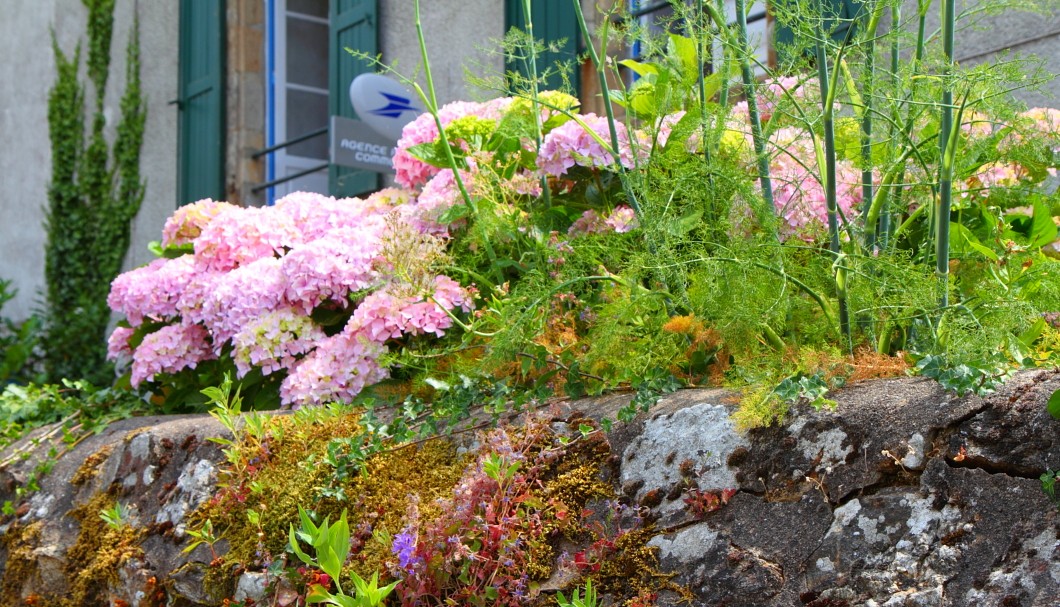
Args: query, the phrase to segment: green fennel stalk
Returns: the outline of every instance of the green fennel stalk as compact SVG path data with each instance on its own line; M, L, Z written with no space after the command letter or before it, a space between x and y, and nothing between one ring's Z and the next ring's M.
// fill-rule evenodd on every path
M943 49L945 61L939 136L941 165L940 169L937 211L935 220L937 225L936 248L936 271L941 283L940 305L944 308L948 306L949 244L949 228L952 199L953 162L955 154L957 129L953 124L953 96L952 85L955 15L955 0L942 0Z
M531 0L523 0L523 8L528 36L530 40L529 54L529 65L531 73L531 99L535 130L535 143L539 149L542 141L542 128L540 112L538 81L536 40L533 33L533 26ZM551 207L551 192L547 177L541 176L540 180L543 198L546 209Z
M820 16L816 22L815 47L819 81L823 97L823 129L825 169L823 180L826 200L829 241L829 248L837 263L835 275L837 296L839 304L839 320L841 332L849 344L851 337L846 297L846 271L840 262L841 252L839 237L838 214L836 188L836 155L834 125L834 112L835 98L838 86L838 73L830 79L825 46L825 35L823 29L823 2L818 0L817 5L820 10Z

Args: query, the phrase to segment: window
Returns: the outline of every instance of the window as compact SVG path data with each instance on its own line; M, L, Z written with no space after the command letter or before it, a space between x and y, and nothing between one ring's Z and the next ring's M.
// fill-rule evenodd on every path
M755 53L756 64L755 69L756 75L761 76L765 74L764 66L772 66L772 46L770 42L771 20L768 14L765 0L746 0L748 33L748 40ZM639 0L630 0L630 12L650 35L659 36L666 32L664 24L674 19L674 10L671 1ZM730 26L736 24L735 0L725 0L725 18ZM721 44L716 42L713 51L713 65L721 60ZM642 52L641 45L637 41L631 50L632 58L639 58ZM673 25L679 32L682 25L678 22ZM688 5L695 4L690 0L685 0ZM713 0L703 0L708 3Z
M328 193L328 145L327 130L329 115L329 0L268 0L269 12L267 23L267 114L266 137L268 146L290 141L323 129L319 134L279 149L268 155L267 180L271 181L302 174L268 189L267 200L269 204L288 193L299 190Z

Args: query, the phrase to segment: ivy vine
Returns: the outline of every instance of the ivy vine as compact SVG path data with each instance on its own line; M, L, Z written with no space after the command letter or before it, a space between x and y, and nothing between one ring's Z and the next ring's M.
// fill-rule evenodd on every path
M106 300L110 284L120 271L131 237L131 225L144 197L144 184L139 168L146 114L145 102L141 89L139 23L135 19L126 50L126 87L120 102L120 116L112 146L106 139L103 107L110 64L110 50L114 18L114 0L83 0L88 10L88 46L87 71L94 96L93 114L86 145L86 88L78 77L81 59L80 43L71 57L62 51L52 35L58 76L48 98L48 119L52 158L52 173L48 191L46 262L45 347L45 367L49 379L85 378L98 383L108 383L113 379L106 358L106 330L111 315Z

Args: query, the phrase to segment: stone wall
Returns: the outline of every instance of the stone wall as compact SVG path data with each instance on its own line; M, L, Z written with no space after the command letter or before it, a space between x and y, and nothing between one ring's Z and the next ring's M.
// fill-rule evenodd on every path
M691 593L693 605L739 607L967 606L1042 607L1056 605L1060 592L1060 561L1057 508L1041 491L1038 475L1060 465L1060 425L1045 412L1045 402L1060 385L1060 372L1024 372L989 399L948 395L930 380L911 378L862 383L835 392L836 411L798 408L786 425L739 434L730 421L731 395L720 391L690 390L673 394L629 424L617 424L609 435L612 465L605 475L623 501L651 523L653 547L663 571ZM222 598L203 591L212 556L202 547L185 555L187 515L214 492L223 456L207 438L224 434L219 424L204 416L125 420L62 455L37 492L17 505L17 515L0 518L0 596L5 601L69 597L85 589L78 575L92 566L111 605L219 605ZM133 532L125 549L109 565L77 560L87 530L99 525L98 510L116 499L130 506ZM568 403L553 411L556 421L610 417L630 399L626 394ZM45 443L0 471L0 501L14 498L14 492L49 446ZM261 596L262 574L237 573L232 585L238 597ZM677 594L660 589L659 605L678 604ZM541 588L563 586L555 576Z

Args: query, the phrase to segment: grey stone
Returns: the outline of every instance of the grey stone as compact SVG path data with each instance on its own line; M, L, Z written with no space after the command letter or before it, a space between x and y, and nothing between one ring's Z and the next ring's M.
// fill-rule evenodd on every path
M692 605L739 607L967 606L1004 607L1053 607L1060 595L1060 563L1057 507L1042 493L1037 476L1060 465L1059 424L1045 413L1045 402L1060 385L1060 371L1021 373L994 396L958 398L944 393L933 381L909 378L858 384L829 395L839 404L834 411L796 407L786 425L739 434L733 427L723 391L685 390L663 398L653 409L609 433L614 466L605 477L656 524L649 546L656 548L660 565L695 596ZM217 489L217 471L225 456L207 437L226 435L222 427L205 415L120 421L63 455L16 520L0 520L0 534L34 522L41 526L31 551L36 570L15 585L23 595L64 596L72 569L66 557L80 530L67 512L103 491L130 507L130 525L147 525L141 545L143 556L125 563L111 594L131 605L213 606L225 597L207 596L202 585L211 555L204 547L185 555L181 550L188 515ZM265 574L249 571L231 580L231 596L284 605L296 601L294 589L283 586L270 598ZM629 394L557 404L557 415L610 417L630 400ZM42 459L48 444L29 449L29 458L0 471L0 500L14 499L14 489ZM693 513L682 497L724 489L738 490L716 511ZM79 485L69 482L91 455L105 455ZM560 590L576 580L557 573L542 587ZM0 578L4 577L9 549L0 544ZM675 597L663 592L659 605L675 604ZM29 447L31 438L11 448Z

